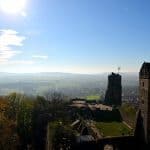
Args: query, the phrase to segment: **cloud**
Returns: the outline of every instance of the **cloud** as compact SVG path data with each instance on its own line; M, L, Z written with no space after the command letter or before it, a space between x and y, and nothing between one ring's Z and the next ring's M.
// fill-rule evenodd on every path
M43 59L48 59L48 56L46 55L33 55L32 58Z
M20 53L21 53L21 51L15 50L14 47L21 47L23 46L23 42L26 38L23 36L18 35L18 34L19 33L14 30L9 29L5 30L0 30L0 62L3 62L8 61L14 56Z
M11 61L5 61L1 62L1 64L6 65L30 65L36 63L34 61L30 60L13 60Z

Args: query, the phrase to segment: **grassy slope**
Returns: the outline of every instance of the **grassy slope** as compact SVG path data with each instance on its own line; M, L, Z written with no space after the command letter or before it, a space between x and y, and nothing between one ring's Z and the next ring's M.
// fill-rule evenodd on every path
M132 106L128 104L123 104L120 109L120 111L124 121L128 123L130 126L134 128L135 127L136 113L136 109Z
M125 125L121 122L96 122L95 124L96 126L104 137L109 136L118 136L127 135L131 135L132 133L131 129L130 129Z

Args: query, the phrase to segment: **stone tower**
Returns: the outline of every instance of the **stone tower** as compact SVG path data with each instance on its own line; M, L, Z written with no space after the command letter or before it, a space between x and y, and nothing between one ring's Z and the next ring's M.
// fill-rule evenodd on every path
M122 101L122 90L121 79L121 75L113 73L112 74L108 76L108 85L105 97L105 103L108 105L114 105L118 106L121 105Z
M143 125L140 127L144 129L143 131L144 139L144 140L146 143L150 143L150 63L148 63L144 62L141 68L139 75L139 111L140 111L139 115L141 115Z

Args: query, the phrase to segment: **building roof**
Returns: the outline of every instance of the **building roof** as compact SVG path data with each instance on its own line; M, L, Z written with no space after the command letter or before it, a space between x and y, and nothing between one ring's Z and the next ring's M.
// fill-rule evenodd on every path
M145 78L150 78L150 63L148 62L144 62L140 70L140 74L139 72L140 76L140 77Z
M79 122L80 124L80 120L77 120L71 124L72 127L78 124Z
M78 136L77 139L77 143L81 143L88 142L95 141L93 136L91 135L81 135L83 136Z

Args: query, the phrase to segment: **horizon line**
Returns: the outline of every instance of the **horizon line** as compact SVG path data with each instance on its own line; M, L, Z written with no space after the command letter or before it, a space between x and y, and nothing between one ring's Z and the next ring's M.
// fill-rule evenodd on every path
M55 71L47 72L43 72L45 71L41 72L40 71L38 72L5 72L4 71L0 72L1 73L14 74L34 74L38 73L36 74L45 73L55 73L68 74L77 74L81 75L79 74L84 75L94 75L103 74L108 73L106 74L111 74L113 72L103 72L93 73L88 73L84 72L86 73L72 72L53 72ZM128 71L124 71L126 72L119 72L119 73L120 74L125 73L130 73L130 74L134 73L134 74L139 72L137 71L138 72L133 71L135 72ZM114 72L113 73L119 74L118 73L118 72Z

